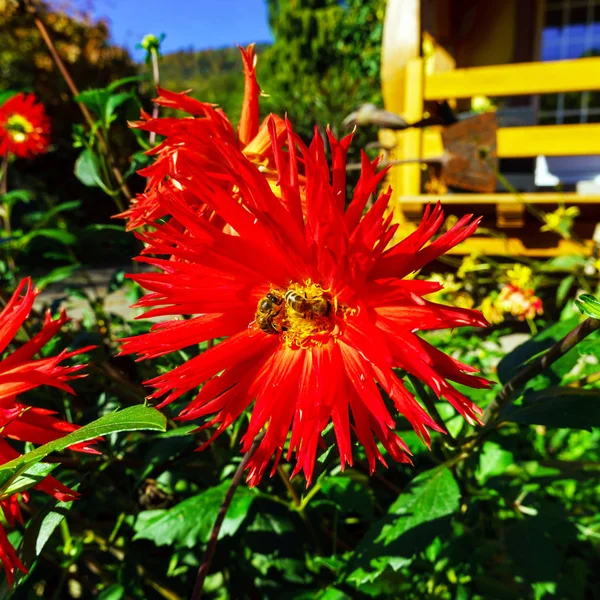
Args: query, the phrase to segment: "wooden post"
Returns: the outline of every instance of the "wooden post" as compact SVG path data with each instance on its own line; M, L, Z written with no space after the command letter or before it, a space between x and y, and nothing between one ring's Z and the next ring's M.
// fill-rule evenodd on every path
M383 33L381 78L385 109L403 116L409 123L421 119L423 110L423 63L420 58L421 44L421 0L388 0ZM421 170L420 165L416 163L392 167L388 180L394 191L393 202L397 222L404 223L405 216L412 216L420 210L420 205L412 203L408 205L402 204L402 196L420 194ZM393 133L385 130L381 134L382 142L393 135L396 139L396 145L391 154L390 159L421 159L421 133L418 129Z

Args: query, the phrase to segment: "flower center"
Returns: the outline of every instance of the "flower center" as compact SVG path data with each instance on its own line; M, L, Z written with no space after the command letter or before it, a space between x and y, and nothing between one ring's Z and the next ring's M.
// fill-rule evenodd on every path
M30 121L20 114L12 114L7 120L4 126L4 128L12 138L14 142L21 143L26 140L28 135L34 131L34 127Z
M283 342L290 348L306 348L320 345L327 342L331 336L338 335L347 315L351 309L339 305L336 297L319 285L308 280L304 284L296 283L291 283L286 290L272 288L268 294L259 301L255 320L257 326L266 333L280 335Z

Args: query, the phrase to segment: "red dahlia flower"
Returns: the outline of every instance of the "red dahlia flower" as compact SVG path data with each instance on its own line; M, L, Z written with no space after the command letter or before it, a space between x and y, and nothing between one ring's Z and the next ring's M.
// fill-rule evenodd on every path
M0 155L5 156L11 153L21 158L29 158L46 152L49 145L50 122L42 104L38 102L34 95L19 93L9 99L0 106Z
M282 198L276 197L263 174L231 143L217 139L209 150L226 167L244 201L242 205L199 169L193 172L187 188L232 227L238 235L230 235L197 217L191 207L166 191L158 197L171 219L143 237L147 254L168 255L169 259L139 257L161 271L131 276L150 292L137 305L151 308L145 316L197 315L189 320L174 320L154 325L150 333L124 340L124 353L138 353L141 359L157 357L212 338L227 337L223 342L167 373L145 383L155 388L152 398L163 397L161 407L202 386L178 418L190 421L212 415L202 428L216 426L208 445L253 403L251 419L241 443L244 452L264 430L264 436L249 463L248 483L257 485L271 459L278 463L291 430L286 459L297 456L292 476L302 470L309 485L323 430L332 422L342 465L352 464L351 430L364 448L372 472L377 460L386 465L377 442L397 461L408 462L408 449L395 432L391 406L408 420L427 444L430 429L441 430L406 388L396 368L414 375L451 403L471 424L481 411L447 381L479 388L488 385L484 379L470 375L475 370L436 349L418 336L416 331L488 324L478 311L441 305L422 299L443 287L438 283L405 278L473 234L479 222L469 215L432 241L445 219L440 206L427 207L421 224L409 237L388 248L397 227L384 215L391 193L383 193L361 219L368 200L385 173L363 155L361 176L346 209L346 155L351 135L338 142L330 135L332 162L331 178L321 137L317 133L308 149L289 129L289 152L284 152L273 121L270 125ZM301 150L306 172L306 203L301 203L297 169L296 146ZM390 398L387 404L380 389Z
M141 121L131 124L133 126L165 137L164 141L147 153L157 157L154 164L138 172L149 180L145 193L137 195L128 210L117 216L128 218L127 229L132 230L163 217L166 213L158 198L159 191L165 188L182 195L182 200L193 204L202 213L203 217L223 226L223 222L203 203L198 204L196 196L187 192L185 181L189 175L190 165L205 164L204 171L221 180L221 185L231 187L232 183L227 176L227 172L206 150L207 138L219 137L237 146L249 160L259 167L276 190L277 174L275 168L275 156L267 126L267 118L260 125L259 102L260 89L256 77L256 57L253 43L245 49L240 48L244 66L245 90L241 116L236 132L225 113L211 104L198 101L188 96L187 92L177 93L158 88L159 96L153 101L161 106L183 111L192 116L187 118L153 118L144 112ZM279 117L272 115L279 140L286 137L284 121Z
M0 465L10 461L21 455L9 444L8 440L44 444L62 437L79 427L55 417L53 411L36 407L17 401L16 395L43 385L49 385L71 393L70 380L85 376L77 372L86 365L62 366L61 362L91 348L85 348L70 352L64 351L53 357L34 359L36 355L60 329L67 319L63 311L58 319L53 320L48 312L41 331L20 347L0 360ZM0 314L0 355L4 352L11 341L28 316L38 291L32 288L30 279L24 279ZM11 586L15 568L26 571L8 540L4 529L0 524L0 558ZM76 498L77 494L50 475L34 487L62 501ZM10 527L14 526L15 520L23 523L17 494L0 498L0 506ZM71 446L72 450L96 453L87 443ZM24 492L21 496L24 502L28 500L30 494Z

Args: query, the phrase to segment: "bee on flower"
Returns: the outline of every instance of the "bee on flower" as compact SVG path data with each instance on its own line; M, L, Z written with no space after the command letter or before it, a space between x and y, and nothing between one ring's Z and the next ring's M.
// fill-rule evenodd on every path
M6 157L12 155L21 158L31 158L47 151L50 141L50 121L42 104L37 101L36 97L32 94L19 93L6 100L0 107L0 156Z
M291 476L303 472L308 485L312 480L316 458L324 443L322 433L332 423L342 468L353 463L353 440L363 445L371 473L378 462L387 465L383 450L395 461L410 462L409 450L396 431L395 413L404 416L427 445L431 430L442 431L405 386L396 368L412 374L449 402L469 423L479 422L480 409L450 383L485 388L489 382L473 374L475 369L437 350L418 335L420 331L467 326L484 327L488 324L479 311L442 305L423 298L441 289L441 283L408 278L472 234L480 222L469 214L437 237L445 218L441 206L427 206L420 226L405 239L392 243L397 227L385 214L392 190L383 192L363 216L363 212L386 172L363 154L361 176L348 203L346 197L346 155L353 136L338 141L328 132L332 163L330 171L323 140L317 131L307 147L287 123L283 140L275 118L267 122L277 173L278 193L274 192L267 174L232 141L217 137L207 138L204 152L226 169L236 191L220 186L202 164L190 165L192 174L185 191L207 206L236 232L236 236L198 216L181 190L164 188L156 197L169 220L140 235L146 247L139 261L152 265L156 271L130 276L149 292L137 305L147 309L146 316L172 316L172 320L154 325L149 333L123 340L123 352L147 360L216 338L226 339L178 367L147 382L162 407L193 391L194 397L177 416L180 421L202 421L201 428L214 430L205 447L250 409L251 415L241 443L242 453L259 443L247 464L249 485L257 485L270 464L273 474L282 457L296 461ZM297 174L300 161L304 166L304 180Z

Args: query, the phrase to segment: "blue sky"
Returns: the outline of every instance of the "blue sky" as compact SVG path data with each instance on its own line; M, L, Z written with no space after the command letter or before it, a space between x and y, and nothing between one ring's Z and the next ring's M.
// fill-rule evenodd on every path
M144 55L143 51L135 50L135 46L146 33L158 35L165 32L166 36L162 47L164 52L190 48L199 49L214 48L252 42L271 41L272 37L268 25L266 0L76 0L72 3L78 8L90 11L94 17L105 17L109 22L113 41L128 48L136 59L142 59Z

